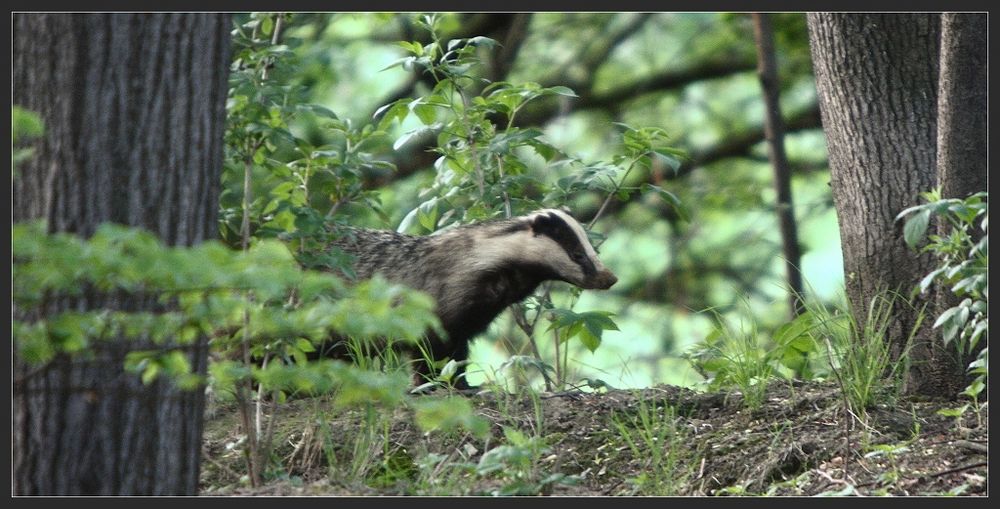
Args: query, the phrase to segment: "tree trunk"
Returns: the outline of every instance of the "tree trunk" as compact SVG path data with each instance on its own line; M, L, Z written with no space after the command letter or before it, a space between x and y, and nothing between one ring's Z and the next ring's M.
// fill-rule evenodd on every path
M938 86L937 160L936 175L942 198L965 198L974 193L987 190L987 18L985 14L967 13L947 13L942 15L940 70ZM944 345L939 335L926 343L915 345L915 354L929 362L915 365L917 383L928 385L917 389L920 393L935 393L938 386L957 392L967 384L966 367L979 350L964 356L952 345ZM936 286L934 288L934 304L928 308L935 318L961 301L947 286ZM952 227L942 221L937 224L937 234L947 237ZM972 233L977 241L982 237L983 231L977 228ZM981 341L977 348L985 347L986 341Z
M858 323L863 325L871 299L886 289L907 295L921 277L934 269L931 256L912 252L902 239L902 225L894 220L899 211L919 203L919 193L936 185L937 98L940 16L933 14L846 14L816 13L808 15L810 42L825 134L828 146L832 186L843 252L846 292ZM904 341L915 323L917 311L897 305L890 328L892 351L898 357L903 351ZM931 384L944 381L915 380L922 370L911 370L908 390L954 395L953 387ZM927 323L914 340L922 344L935 339ZM911 360L916 364L933 362L914 350Z
M937 177L944 198L965 198L974 193L987 190L987 71L988 67L987 50L987 15L980 13L947 13L942 15L942 38L939 89L937 144L938 148Z
M35 157L21 165L13 183L13 220L45 219L49 230L90 236L100 223L111 222L146 228L171 245L191 245L217 236L217 214L229 55L229 16L210 14L17 14L13 15L13 103L41 114L46 136L37 143ZM203 391L182 391L162 378L148 386L122 368L128 351L156 348L183 348L195 373L206 373L207 345L205 337L187 346L156 345L122 338L102 338L87 355L61 356L42 366L27 365L14 356L13 413L13 493L20 495L192 495L197 493L204 398ZM50 299L40 308L46 317L67 310L158 311L155 298L91 291L81 297Z
M786 267L786 273L789 295L789 309L792 320L805 309L802 302L803 290L802 276L800 271L801 251L798 241L791 187L791 172L784 148L783 139L785 129L780 107L779 94L780 89L774 47L773 32L767 13L753 13L753 17L758 56L758 74L765 104L765 115L764 130L769 149L769 158L774 171L774 184L776 192L776 211L779 221Z

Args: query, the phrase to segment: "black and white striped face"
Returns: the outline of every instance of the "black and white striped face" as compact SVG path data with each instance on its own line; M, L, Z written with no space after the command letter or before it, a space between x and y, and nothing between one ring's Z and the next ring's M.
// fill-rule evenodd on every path
M516 260L521 263L543 266L558 279L572 284L584 289L607 289L617 282L617 277L601 263L582 226L573 218L563 211L554 209L542 209L522 218L527 227L513 231L503 238L502 245L496 246L495 254L508 260Z

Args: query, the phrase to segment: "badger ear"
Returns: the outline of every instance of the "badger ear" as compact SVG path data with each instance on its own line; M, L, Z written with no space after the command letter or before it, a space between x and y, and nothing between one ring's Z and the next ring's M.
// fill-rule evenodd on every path
M534 234L536 236L553 230L554 224L554 218L548 213L540 213L530 217L529 222L529 226Z

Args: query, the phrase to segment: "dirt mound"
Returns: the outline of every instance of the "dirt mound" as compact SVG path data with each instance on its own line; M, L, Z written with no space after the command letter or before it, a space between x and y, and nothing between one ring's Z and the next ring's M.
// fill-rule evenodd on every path
M630 495L892 495L987 494L988 410L967 411L958 418L937 413L958 406L955 402L904 399L870 409L864 417L848 414L835 384L811 383L773 383L759 408L748 409L739 393L703 393L665 385L642 390L530 395L482 394L468 397L478 413L491 423L490 439L483 441L461 431L420 432L409 410L335 410L324 397L298 400L280 405L273 430L276 465L264 486L250 489L240 473L246 471L241 452L238 412L232 407L218 408L206 423L201 495L511 495L613 496Z

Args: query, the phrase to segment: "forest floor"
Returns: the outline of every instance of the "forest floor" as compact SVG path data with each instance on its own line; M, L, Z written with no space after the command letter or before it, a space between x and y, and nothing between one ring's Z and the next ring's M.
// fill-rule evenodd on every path
M987 495L988 404L977 414L972 409L957 417L937 413L960 405L955 402L902 399L869 410L863 418L846 413L838 387L832 383L775 383L768 387L766 400L756 409L748 409L739 393L702 393L669 385L639 390L528 396L482 394L467 397L479 414L491 423L490 439L483 441L461 431L422 433L414 424L412 411L397 409L381 418L355 410L335 410L325 398L296 399L280 405L274 429L274 459L281 464L260 487L250 488L240 445L240 417L234 405L223 405L209 413L204 434L201 496L271 496L470 495L513 494L575 496L677 495L682 496L743 495L802 496L825 495Z

